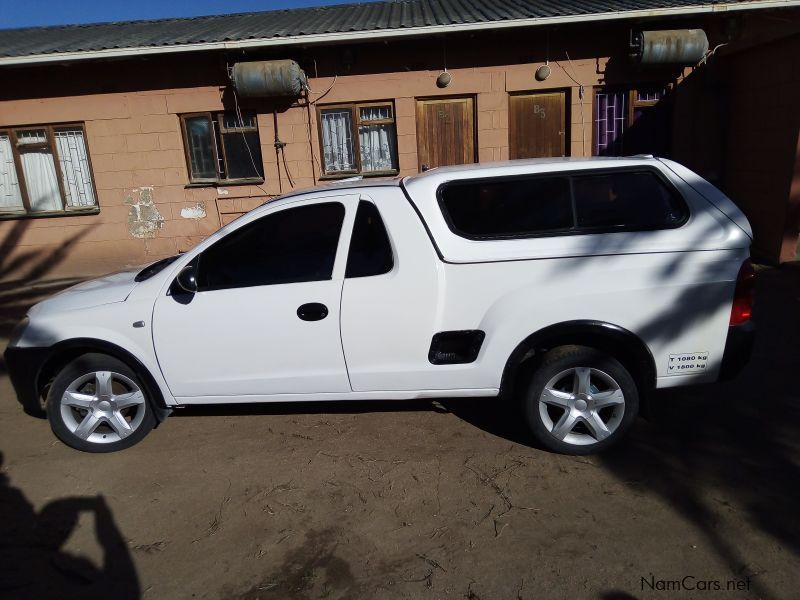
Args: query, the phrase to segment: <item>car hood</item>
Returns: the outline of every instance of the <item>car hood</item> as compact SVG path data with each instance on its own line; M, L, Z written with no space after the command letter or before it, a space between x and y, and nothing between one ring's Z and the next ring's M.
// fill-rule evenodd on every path
M92 280L86 281L61 291L31 308L28 314L33 316L37 313L75 310L125 301L137 284L135 278L141 267L114 273Z

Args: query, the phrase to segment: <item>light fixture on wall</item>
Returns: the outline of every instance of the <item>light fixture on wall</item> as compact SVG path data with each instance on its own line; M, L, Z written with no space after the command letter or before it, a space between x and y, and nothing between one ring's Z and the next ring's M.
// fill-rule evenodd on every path
M548 64L539 66L536 71L534 76L537 81L544 81L551 75L551 70Z

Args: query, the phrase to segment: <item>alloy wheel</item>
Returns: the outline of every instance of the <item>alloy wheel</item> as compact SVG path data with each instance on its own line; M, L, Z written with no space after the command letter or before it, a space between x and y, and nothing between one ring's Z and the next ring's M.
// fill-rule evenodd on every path
M144 395L136 383L124 375L111 371L96 371L84 375L74 380L66 389L61 399L60 410L63 421L69 431L81 440L99 444L117 442L129 437L142 423L146 409Z
M621 423L625 413L625 397L618 383L608 374L598 369L587 367L575 367L560 372L548 381L539 397L539 411L541 419L548 432L557 440L574 445L588 445L601 442L614 433Z

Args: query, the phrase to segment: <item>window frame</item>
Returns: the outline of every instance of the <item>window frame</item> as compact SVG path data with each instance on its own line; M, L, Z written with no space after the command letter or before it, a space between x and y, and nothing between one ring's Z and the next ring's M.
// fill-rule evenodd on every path
M220 173L220 157L224 164L226 173L229 172L226 150L222 136L238 133L258 133L260 143L260 138L257 113L252 113L256 124L251 127L242 127L227 128L224 124L224 113L231 113L235 111L221 111L204 111L180 114L180 119L184 153L186 164L188 179L187 187L195 187L220 185L224 186L233 185L244 185L261 184L265 182L265 177L237 178L221 178ZM192 171L188 133L186 119L205 117L209 124L209 143L212 151L216 173L216 177L212 178L195 177ZM221 144L217 144L217 135L219 135ZM264 168L262 155L262 169Z
M7 209L0 207L0 220L5 220L25 218L43 218L78 215L96 214L100 212L100 206L87 135L84 122L65 122L42 125L6 126L0 126L0 135L4 134L9 136L10 145L23 205L22 209ZM92 206L70 207L67 203L60 158L55 141L55 130L74 128L82 130L86 154L90 180L96 203ZM52 155L63 209L52 211L32 211L26 182L22 164L21 155L27 151L43 149L49 150ZM22 145L25 150L20 151L17 132L28 131L41 131L44 130L47 138L46 142Z
M643 108L652 107L659 103L667 94L656 100L637 100L636 96L640 92L648 88L656 88L663 87L666 93L669 89L669 84L659 85L655 83L651 84L644 83L640 83L628 90L629 95L628 114L628 127L632 125L635 108Z
M591 106L592 120L592 141L591 156L605 156L595 153L595 148L597 144L597 128L595 124L597 96L597 92L614 93L623 93L626 97L627 105L625 108L625 126L626 130L633 126L635 109L640 108L647 108L654 107L661 99L653 101L651 100L636 100L637 93L645 89L662 87L667 92L672 91L673 87L672 82L640 82L627 87L623 85L593 86L592 91L592 102Z
M656 167L643 165L624 167L610 167L594 169L583 169L555 172L462 179L445 182L438 187L436 193L439 209L450 231L459 237L473 241L489 241L542 238L577 235L589 235L611 233L625 233L649 231L663 231L681 228L686 225L692 214L689 204L677 186ZM443 192L448 187L465 183L528 180L547 177L552 178L567 178L573 214L573 226L569 228L556 229L538 232L502 235L473 235L460 231L452 221L444 203ZM653 175L664 185L666 189L679 202L684 218L669 226L645 227L621 226L612 226L582 227L577 224L578 217L575 207L575 195L573 178L583 176L596 176L611 175L621 173L645 173Z
M351 102L316 106L317 127L320 156L321 175L320 180L352 177L356 174L365 177L378 177L393 176L399 174L399 161L397 135L397 118L394 100ZM348 109L351 113L353 149L357 169L330 171L325 163L322 124L322 111L333 109ZM395 134L393 151L395 160L398 164L398 168L379 171L363 171L361 160L361 153L359 129L362 125L366 126L373 125L394 125ZM360 108L380 107L390 106L392 117L388 119L361 121Z

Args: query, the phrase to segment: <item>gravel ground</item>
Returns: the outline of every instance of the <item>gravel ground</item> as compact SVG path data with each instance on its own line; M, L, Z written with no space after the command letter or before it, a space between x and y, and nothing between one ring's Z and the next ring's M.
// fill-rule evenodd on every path
M659 394L657 415L650 421L638 420L630 436L614 450L594 458L558 456L533 447L510 410L498 400L289 404L180 410L134 448L111 455L79 454L54 439L46 422L23 414L0 363L0 596L12 598L93 598L112 594L117 598L467 598L472 599L563 598L796 598L800 549L798 391L793 378L800 368L800 268L786 267L761 273L756 317L760 333L753 361L736 382ZM0 296L0 337L36 297L59 286L7 289Z

